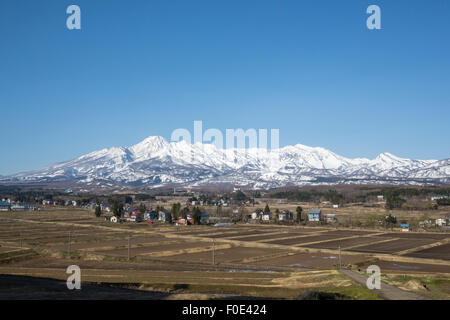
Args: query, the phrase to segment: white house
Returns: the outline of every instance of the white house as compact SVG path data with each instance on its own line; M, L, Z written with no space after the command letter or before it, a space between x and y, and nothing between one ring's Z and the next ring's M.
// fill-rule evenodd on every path
M447 195L438 195L437 196L433 196L432 195L431 200L448 199L450 197Z
M270 212L264 212L262 215L262 220L265 221L270 221L272 218L272 213Z
M320 209L310 209L308 213L308 220L311 221L317 221L317 222L322 220L322 210Z
M251 218L254 220L260 220L261 218L261 216L263 212L261 209L259 209L255 210L255 211L251 213Z
M169 221L170 213L168 210L160 210L158 213L158 220L161 221L165 222Z
M15 204L11 205L11 210L16 211L23 211L28 210L33 211L31 210L36 210L36 206L35 203L13 203Z
M447 219L443 218L437 218L435 222L436 226L441 226L439 227L446 226L448 223Z
M401 221L400 227L402 232L409 232L410 230L410 224L406 221Z

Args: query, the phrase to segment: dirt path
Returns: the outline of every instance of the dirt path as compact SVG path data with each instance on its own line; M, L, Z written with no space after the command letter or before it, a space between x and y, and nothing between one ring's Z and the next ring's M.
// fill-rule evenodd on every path
M389 300L431 300L428 298L412 292L408 292L400 289L394 286L381 282L381 289L374 289L373 291L378 294L383 298ZM366 288L367 277L358 273L354 271L348 270L340 270L340 272L355 281L361 284Z

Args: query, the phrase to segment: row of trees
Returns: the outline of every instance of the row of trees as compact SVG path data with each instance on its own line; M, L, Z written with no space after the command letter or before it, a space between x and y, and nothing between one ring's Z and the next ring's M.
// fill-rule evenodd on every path
M386 196L386 208L390 210L393 209L401 208L404 203L406 203L406 200L400 197L398 194L394 193L391 193Z

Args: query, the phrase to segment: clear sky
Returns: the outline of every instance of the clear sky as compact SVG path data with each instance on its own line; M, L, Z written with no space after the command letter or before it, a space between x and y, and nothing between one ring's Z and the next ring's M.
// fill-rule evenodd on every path
M204 128L268 128L280 128L280 146L298 143L326 148L346 157L373 157L384 151L403 157L426 159L450 158L450 0L343 1L302 0L175 0L69 0L1 0L0 5L0 83L1 133L0 175L38 168L107 147L132 145L151 135L159 135L169 139L173 129L186 128L193 132L193 120L202 120ZM381 7L381 30L368 30L366 9L371 3ZM68 30L66 9L72 3L81 7L81 30Z

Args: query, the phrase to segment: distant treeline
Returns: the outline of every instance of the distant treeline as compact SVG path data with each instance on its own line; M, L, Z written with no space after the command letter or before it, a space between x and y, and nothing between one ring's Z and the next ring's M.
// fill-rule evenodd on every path
M392 195L396 196L413 197L417 196L421 197L425 197L435 195L450 195L450 187L444 187L440 188L436 187L409 188L395 187L384 187L379 191L375 191L367 193L367 196L374 196L382 194L386 197Z
M320 191L316 190L304 191L297 190L299 191L284 191L276 192L270 195L271 198L285 198L292 201L310 202L323 201L329 201L336 204L340 203L344 199L344 195L339 193L335 190Z
M53 196L61 196L65 194L59 191L49 190L24 190L19 187L5 186L0 186L0 200L3 198L9 198L14 201L25 202L33 202L37 200L41 200L45 199L48 200L52 200Z
M56 201L59 204L64 204L63 199L69 199L76 200L81 205L85 205L89 203L102 203L100 202L112 203L116 202L121 203L131 203L134 201L146 201L155 200L155 196L147 194L133 194L111 195L98 195L83 193L84 194L70 193L66 193L61 191L44 189L40 190L24 190L19 187L0 186L0 200L3 198L8 198L14 201L21 202L40 202L44 200Z
M155 200L155 196L154 196L147 194L136 194L135 196L135 200L138 201L146 201Z
M335 190L320 191L315 189L307 190L293 190L277 191L269 194L268 196L272 198L284 198L293 201L310 202L329 201L335 204L342 203L354 203L375 200L378 195L383 195L386 201L386 207L390 209L397 208L401 208L406 203L406 199L410 199L416 197L425 199L435 195L450 195L450 187L419 187L415 188L397 187L383 187L373 190L373 188L362 187L348 192L339 192ZM449 199L441 199L437 201L437 205L449 205Z

